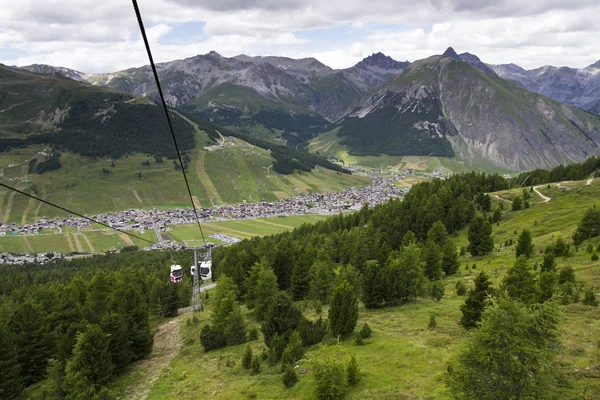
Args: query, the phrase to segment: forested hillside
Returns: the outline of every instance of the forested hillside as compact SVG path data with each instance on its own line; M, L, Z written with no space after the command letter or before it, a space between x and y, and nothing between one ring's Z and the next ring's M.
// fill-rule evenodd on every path
M189 278L179 285L169 283L169 266L172 262L167 252L138 252L136 248L129 248L118 254L56 262L48 265L0 266L0 303L0 399L19 399L24 397L32 399L106 399L111 397L105 385L124 372L130 362L146 357L152 349L153 338L152 321L158 318L177 315L178 308L189 304L191 287ZM173 255L180 264L189 265L191 253L181 252Z

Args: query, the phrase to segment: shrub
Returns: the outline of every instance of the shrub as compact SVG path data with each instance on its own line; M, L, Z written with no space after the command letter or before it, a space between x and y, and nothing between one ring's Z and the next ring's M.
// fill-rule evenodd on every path
M283 383L286 388L290 388L295 385L298 380L298 376L295 370L292 366L288 365L284 368L284 374L283 372L282 379Z
M592 244L590 243L589 243L586 248L587 253L592 253L594 249Z
M247 345L242 358L242 366L247 369L250 369L253 357L253 353L251 347Z
M439 281L434 281L436 282L432 282L430 289L430 294L431 298L438 302L442 299L445 293L445 289L443 283Z
M360 369L358 364L354 355L352 355L348 363L346 373L347 371L347 381L349 385L353 385L357 383L358 382L360 378L359 373L360 375Z
M467 288L463 281L460 281L460 280L456 282L456 294L460 296L462 296L466 294Z
M215 327L211 326L207 324L202 329L200 335L200 340L202 345L207 352L214 349L225 347L227 344L225 336L223 332L219 329Z
M305 318L302 318L298 326L302 340L303 346L310 346L318 343L322 341L327 332L328 326L327 322L320 317L317 321L311 321Z
M595 252L594 252L591 257L591 261L598 261L599 257L597 253Z
M294 364L301 359L304 354L304 349L302 346L302 341L300 335L298 331L294 331L291 335L289 341L282 354L282 363L290 365Z
M584 297L582 302L585 305L597 307L598 305L598 301L595 294L594 288L590 287L585 291Z
M362 328L359 334L359 335L362 339L366 339L371 337L372 333L372 329L370 327L367 323L365 323Z
M316 397L320 400L339 400L343 398L347 389L347 375L345 366L340 361L330 359L314 363L313 374L312 374L316 384Z
M428 328L431 329L435 329L437 326L436 317L435 313L431 313L430 318L428 324Z
M364 346L364 341L362 336L360 334L360 333L356 335L356 339L355 341L356 345L362 346L363 344Z
M261 368L260 361L259 357L255 356L252 359L250 366L251 372L254 375L258 375L260 372Z

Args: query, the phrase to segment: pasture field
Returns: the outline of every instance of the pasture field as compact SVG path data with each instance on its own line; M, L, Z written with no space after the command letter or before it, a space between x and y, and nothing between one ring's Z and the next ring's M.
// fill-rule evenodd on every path
M99 230L99 227L94 226L80 231L73 229L66 230L62 233L44 234L35 236L9 235L0 238L0 252L24 253L61 252L66 254L71 253L95 253L122 248L131 245L136 245L141 248L149 247L148 243L105 228ZM220 233L243 239L280 233L292 229L305 223L312 223L328 218L322 215L310 214L299 216L293 216L281 218L264 218L260 219L203 223L202 227L207 241L216 244L222 244L218 239L208 237L213 234ZM191 246L198 245L202 243L197 224L171 226L172 230L165 233L173 240L182 243L187 243ZM152 241L157 241L156 234L152 229L142 234L134 231L136 235Z
M59 159L62 165L60 169L39 174L29 170L29 162L34 159L41 161L45 159L43 147L33 146L23 149L14 149L0 157L0 181L8 185L78 212L91 215L106 212L122 211L132 208L141 209L190 207L189 198L181 172L174 168L174 160L163 159L159 164L152 156L140 154L129 155L116 160L106 158L90 159L64 151ZM220 147L216 146L213 151L208 151L203 147L208 146L207 137L203 132L197 132L197 148L189 154L187 173L195 203L201 207L211 207L217 204L266 201L275 201L309 192L337 191L369 184L370 180L363 176L342 174L322 168L308 172L298 172L288 175L282 175L272 171L272 160L268 151L251 145L238 139L232 140L233 145ZM66 213L16 193L0 188L0 223L13 223L22 224L38 220L43 217L67 217Z

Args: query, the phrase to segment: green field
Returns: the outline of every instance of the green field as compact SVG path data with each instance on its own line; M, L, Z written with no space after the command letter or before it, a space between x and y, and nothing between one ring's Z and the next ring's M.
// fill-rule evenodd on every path
M322 134L311 140L308 147L310 151L329 158L335 158L341 160L348 165L357 165L376 168L385 168L389 167L401 169L408 168L429 173L438 170L443 173L455 173L473 171L471 170L502 173L509 173L505 169L494 166L485 160L474 160L468 164L457 158L417 156L392 156L384 154L377 156L355 156L350 154L345 146L340 144L340 138L336 136L340 128L337 128L329 132Z
M125 235L117 233L108 229L104 229L101 231L83 231L75 233L49 234L34 236L25 236L21 235L0 237L0 252L25 253L43 253L47 252L76 253L95 253L122 248L131 245L136 245L141 248L148 247L149 243L136 238L132 238ZM152 231L148 231L143 234L135 233L136 235L151 241L157 241L156 234Z
M133 244L141 248L149 247L149 243L106 229L98 230L98 227L91 227L78 232L74 229L65 229L65 233L44 234L35 236L9 235L0 238L0 252L25 253L43 253L47 252L76 253L96 253L125 247ZM327 218L326 216L314 215L293 216L281 218L267 218L209 223L203 223L202 227L207 241L217 244L222 242L209 236L216 233L220 233L243 239L280 233L294 228L306 223L313 223ZM201 237L196 223L188 225L176 225L166 234L174 241L191 245L201 244ZM135 231L134 234L151 241L157 241L156 234L151 230L146 232L142 235Z
M81 213L93 215L104 212L120 211L132 208L142 209L159 208L190 207L190 202L181 172L174 169L173 160L165 160L158 164L153 157L140 154L130 155L114 161L107 159L89 159L67 152L61 154L62 169L41 174L28 174L28 161L34 158L44 159L39 153L44 149L36 146L23 149L15 149L2 155L0 162L0 181L4 183ZM340 174L323 168L310 172L299 172L286 176L275 173L271 170L272 161L268 151L248 144L238 139L233 140L233 146L209 151L204 149L207 139L205 133L197 133L198 146L189 156L188 177L195 202L202 207L211 207L217 204L244 202L273 201L313 191L322 192L343 190L355 186L367 185L370 181L364 176ZM0 223L28 223L46 217L66 216L64 212L1 188L0 193Z
M204 353L198 339L200 328L209 318L210 312L200 313L198 324L184 323L190 316L183 316L182 325L183 346L173 361L151 388L148 399L194 399L202 396L217 399L314 399L314 384L308 359L319 359L330 354L346 360L354 353L361 367L361 381L349 390L347 399L451 399L444 382L447 363L468 339L469 334L459 327L460 307L466 297L455 295L454 286L457 280L463 280L468 286L472 286L472 278L482 270L487 273L495 284L499 283L507 269L515 261L514 246L503 246L508 238L516 239L521 229L528 229L532 232L535 248L531 263L541 262L543 248L558 237L569 239L586 208L600 203L600 179L587 186L585 181L569 184L570 190L558 188L553 184L550 188L543 187L539 189L552 200L544 202L533 192L531 208L513 212L506 203L502 221L494 229L495 252L485 257L462 256L458 274L445 280L445 296L439 303L423 298L405 305L375 310L360 308L359 327L367 321L373 330L373 335L364 346L357 346L352 339L340 342L332 341L309 348L304 359L300 361L299 382L291 389L284 388L278 366L270 367L263 361L260 375L253 376L239 364L245 344ZM580 399L600 399L600 383L597 372L600 308L575 303L564 306L560 330L563 347L558 355L574 385ZM600 263L591 261L583 245L572 257L556 260L559 268L570 265L575 269L577 280L587 286L600 287ZM299 303L306 316L317 318L312 302ZM266 348L260 338L250 343L256 355ZM434 330L426 327L431 312L437 314L437 326ZM466 228L454 240L460 246L467 244ZM250 326L258 326L251 313L245 309ZM508 196L520 193L522 188L500 194ZM594 246L600 245L600 237L591 241ZM209 312L213 296L206 303ZM134 375L129 375L127 383L136 379ZM494 207L502 201L494 199ZM321 314L326 316L326 307Z
M301 216L292 216L280 218L265 218L246 220L229 221L210 223L203 223L202 227L207 240L218 244L218 240L207 237L213 234L220 233L242 239L250 238L254 236L263 236L275 234L292 229L306 223L313 223L323 220L328 216L318 215L305 215ZM173 226L171 231L167 232L168 236L175 241L179 242L188 241L200 241L200 236L197 225L179 225Z

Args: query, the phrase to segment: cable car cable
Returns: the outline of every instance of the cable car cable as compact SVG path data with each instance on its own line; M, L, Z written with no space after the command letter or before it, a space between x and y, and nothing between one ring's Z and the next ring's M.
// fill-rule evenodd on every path
M188 192L199 229L205 246L207 245L198 215L198 212L195 205L181 156L174 132L169 112L160 83L156 67L154 62L141 15L138 5L137 0L132 0L133 5L146 49L151 67L156 83L158 92L161 99L170 131L175 147Z
M155 242L136 235L111 226L105 223L96 220L92 218L68 209L58 205L35 196L24 192L18 189L12 187L0 182L0 186L8 189L23 195L41 202L51 206L57 208L70 214L76 215L82 218L92 222L109 228L119 232L138 239L152 244L160 244L157 242Z

